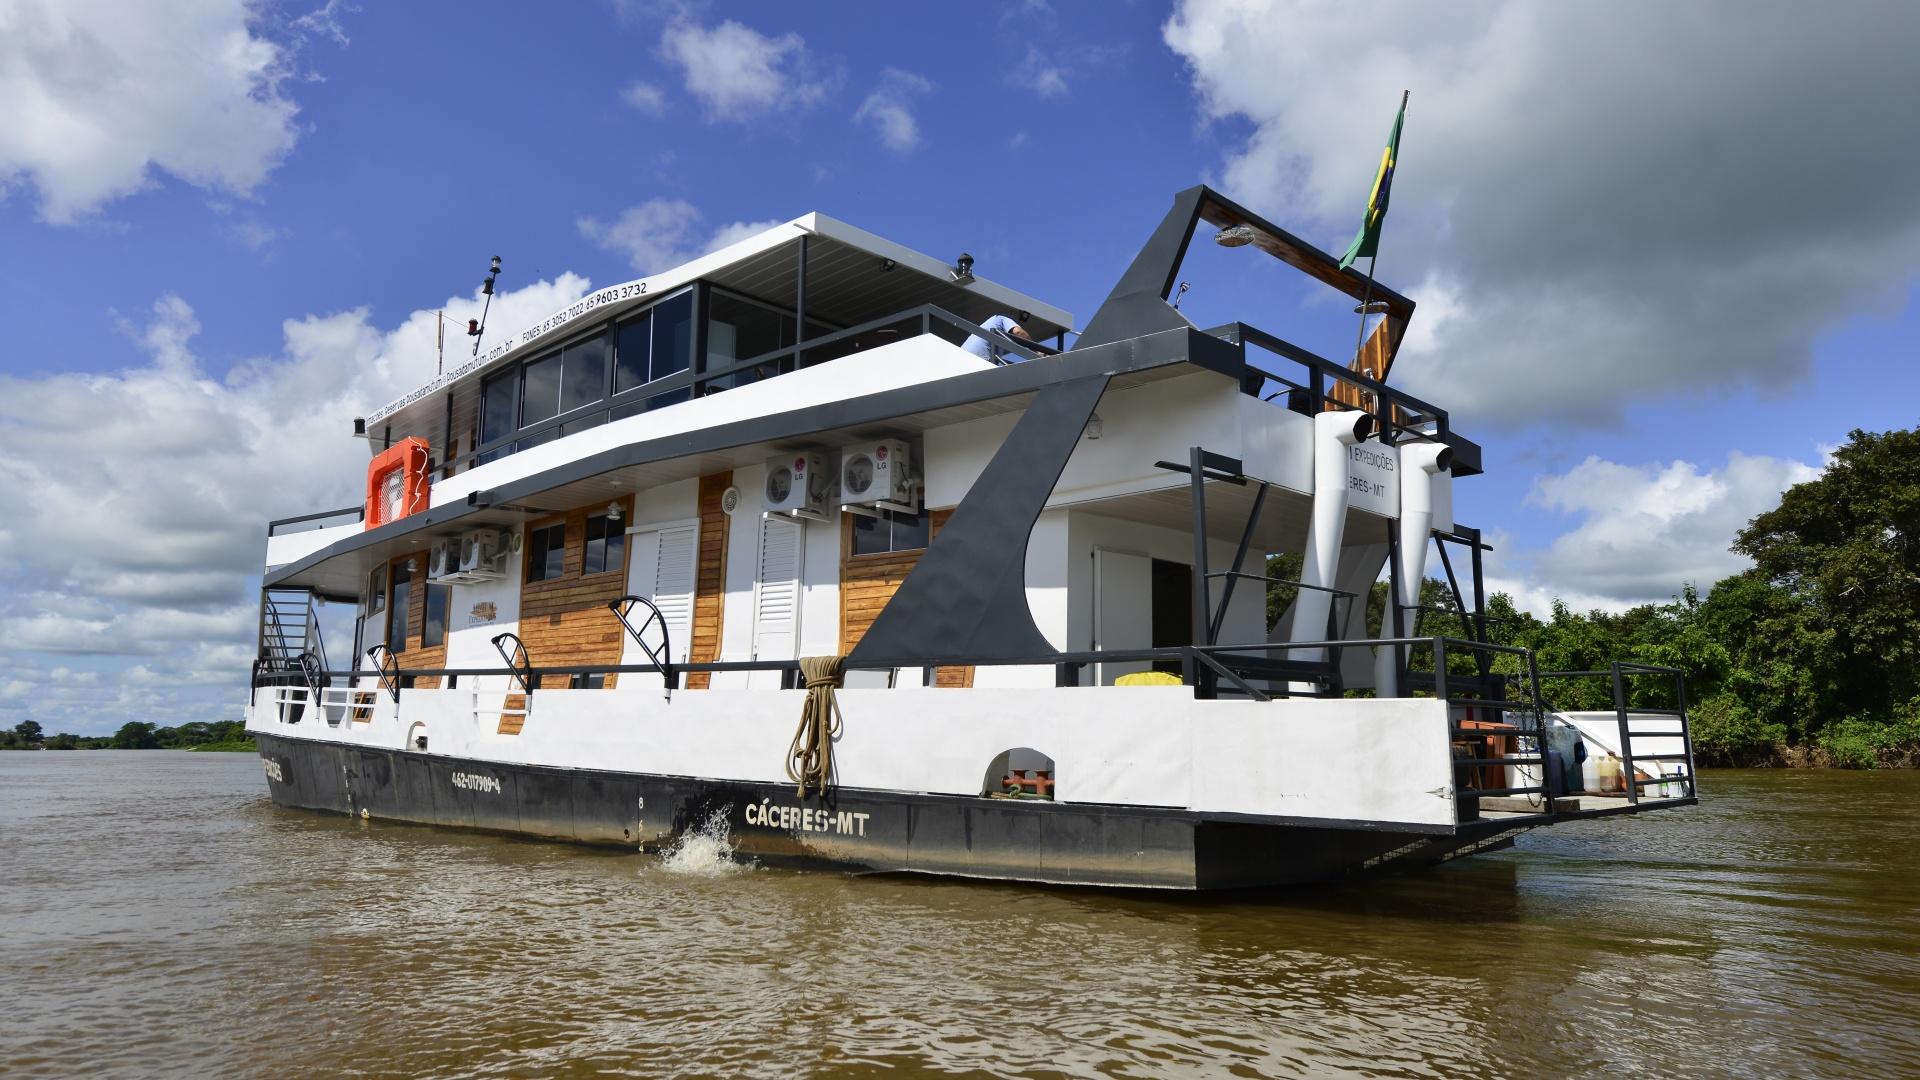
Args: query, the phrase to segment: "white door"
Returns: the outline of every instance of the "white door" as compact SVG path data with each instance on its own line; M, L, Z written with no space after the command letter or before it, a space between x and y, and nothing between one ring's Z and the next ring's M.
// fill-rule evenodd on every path
M804 532L802 523L783 517L770 517L763 520L755 592L753 654L754 660L785 660L797 658L800 596L800 572ZM779 673L755 672L748 679L749 688L780 686Z
M690 523L636 531L628 536L632 549L628 587L630 593L651 599L664 617L671 657L674 663L684 663L689 654L696 575L697 525ZM638 644L627 634L621 659L624 664L644 664L650 662ZM651 614L636 605L628 620L637 631ZM643 630L647 643L658 649L660 642L658 626Z
M1152 560L1146 556L1103 549L1094 549L1094 649L1099 650L1125 650L1150 648L1152 644ZM1111 685L1121 675L1149 670L1151 665L1145 662L1098 664L1098 684Z

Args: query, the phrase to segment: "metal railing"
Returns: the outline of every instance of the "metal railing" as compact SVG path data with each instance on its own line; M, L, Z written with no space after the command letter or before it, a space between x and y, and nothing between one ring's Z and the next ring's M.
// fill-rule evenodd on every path
M1206 329L1205 333L1240 346L1250 378L1244 391L1269 402L1285 395L1287 408L1311 416L1330 409L1357 410L1356 405L1338 400L1334 387L1350 387L1356 396L1371 395L1375 407L1365 410L1373 415L1386 443L1400 442L1400 436L1445 441L1452 432L1447 412L1414 396L1246 323L1234 322ZM1250 346L1300 365L1305 373L1298 378L1288 378L1257 363L1246 355ZM1283 389L1270 391L1272 384Z
M311 523L321 522L328 519L351 516L355 521L364 520L365 508L363 504L333 510L323 511L270 521L268 525L268 537L290 532L311 531L285 528L288 526L302 524L312 524L312 529L326 528L330 526Z
M1624 793L1631 804L1639 804L1647 786L1680 784L1684 789L1683 798L1698 798L1698 793L1689 719L1687 713L1684 673L1676 668L1632 662L1616 662L1601 670L1545 672L1542 679L1605 679L1610 690L1618 731ZM1671 707L1653 707L1632 704L1634 679L1671 680ZM1680 752L1640 753L1634 749L1634 739L1680 740ZM1635 717L1666 717L1677 721L1677 731L1659 731L1634 728ZM1660 762L1643 778L1639 764ZM1684 770L1677 773L1666 773L1669 763Z

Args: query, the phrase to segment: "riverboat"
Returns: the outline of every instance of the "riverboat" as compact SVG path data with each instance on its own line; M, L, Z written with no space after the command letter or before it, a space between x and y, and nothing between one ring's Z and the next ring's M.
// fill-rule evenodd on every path
M1085 328L1046 302L819 213L797 218L663 273L596 292L353 424L371 448L365 504L270 525L247 722L279 806L657 851L703 829L722 834L737 857L772 864L1174 890L1268 888L1438 862L1506 845L1526 829L1696 802L1684 689L1677 671L1620 663L1601 671L1543 672L1528 652L1490 639L1479 532L1454 517L1452 484L1481 473L1481 447L1452 428L1447 412L1386 383L1415 304L1216 191L1184 190ZM1353 358L1337 363L1246 322L1198 328L1168 300L1195 235L1280 261L1380 314ZM1556 688L1598 679L1614 705L1601 713L1556 710ZM330 663L321 624L351 610L352 663ZM1440 613L1422 599L1430 569L1451 598Z

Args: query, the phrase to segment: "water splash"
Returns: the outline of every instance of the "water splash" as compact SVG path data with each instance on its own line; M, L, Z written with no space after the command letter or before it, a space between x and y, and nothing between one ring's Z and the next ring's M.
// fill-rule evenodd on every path
M704 821L688 829L670 846L660 853L660 867L672 873L708 877L725 875L750 868L752 864L735 858L731 842L728 807L716 810Z

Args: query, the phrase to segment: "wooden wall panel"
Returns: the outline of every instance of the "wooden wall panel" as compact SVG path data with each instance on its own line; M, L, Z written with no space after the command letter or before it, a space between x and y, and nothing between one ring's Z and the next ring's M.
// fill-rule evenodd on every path
M698 487L699 548L697 559L695 592L688 658L693 663L717 662L720 653L725 594L725 576L728 548L729 518L722 506L722 495L732 484L732 471L701 476ZM706 689L710 684L710 674L699 672L688 674L686 685L690 689Z
M852 556L852 518L843 514L841 532L842 543L840 597L841 655L853 650L922 556L924 549L869 555ZM943 667L936 670L936 685L942 687L967 687L972 685L973 671L972 667ZM951 515L952 510L938 510L930 515L930 535L935 537Z
M521 544L523 582L518 633L534 666L618 664L622 658L624 629L606 605L626 593L631 544L623 545L623 555L618 567L592 575L583 574L587 520L591 513L603 510L606 504L597 502L527 524ZM566 525L566 542L562 572L557 578L529 582L526 573L532 550L530 532L559 523ZM568 676L543 676L537 689L565 688L571 683ZM516 733L521 717L502 716L501 733ZM619 500L623 511L622 527L631 520L632 500ZM617 685L617 675L608 675L606 686ZM521 708L510 698L508 708Z

